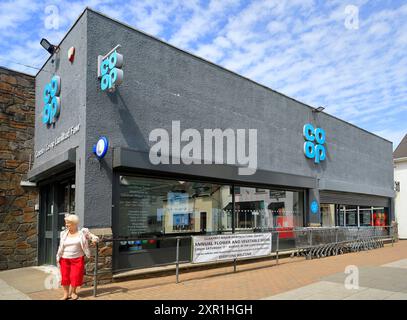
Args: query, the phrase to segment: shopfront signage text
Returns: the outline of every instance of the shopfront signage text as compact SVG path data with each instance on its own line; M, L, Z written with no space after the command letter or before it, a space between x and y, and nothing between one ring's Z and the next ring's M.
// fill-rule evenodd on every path
M60 95L61 85L61 81L60 76L54 75L51 80L45 87L43 93L43 99L44 105L42 113L42 123L49 125L55 122L58 118L60 113L61 106Z
M325 160L326 156L326 151L324 146L326 139L325 131L321 128L316 128L311 124L304 124L303 131L303 135L306 141L304 143L304 153L307 158L314 159L314 162L317 164Z
M78 132L80 128L80 123L76 125L71 127L67 130L65 131L52 141L49 143L44 147L35 152L35 158L37 158L49 151L62 142L68 139L73 135L74 135Z
M230 234L206 236L196 236L192 237L193 247L193 252L192 263L200 263L214 261L230 260L242 258L246 258L264 256L271 254L272 234L270 233L253 233L249 234Z

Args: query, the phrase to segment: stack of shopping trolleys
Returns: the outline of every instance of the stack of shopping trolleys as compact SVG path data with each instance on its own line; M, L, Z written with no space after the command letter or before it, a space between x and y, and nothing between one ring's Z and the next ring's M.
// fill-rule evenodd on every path
M308 228L294 229L295 243L297 250L297 255L304 256L308 259L318 258L353 252L376 249L384 246L384 239L389 237L387 228L369 227L331 227L327 228L321 227L316 228Z

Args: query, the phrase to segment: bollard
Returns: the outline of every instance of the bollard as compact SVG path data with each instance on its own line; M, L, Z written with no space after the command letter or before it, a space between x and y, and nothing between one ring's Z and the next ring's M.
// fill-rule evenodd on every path
M178 237L177 236L176 252L176 283L179 283L179 250L180 238Z
M279 262L279 234L277 231L276 247L276 263L278 266Z
M93 292L93 296L96 297L97 295L97 281L98 263L98 242L96 242L95 256L94 277L93 281L94 283Z
M234 273L238 272L237 271L237 260L235 257L234 262Z

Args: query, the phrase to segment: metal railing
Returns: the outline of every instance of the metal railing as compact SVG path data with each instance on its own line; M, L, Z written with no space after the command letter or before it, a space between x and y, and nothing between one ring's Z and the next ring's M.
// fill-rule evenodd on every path
M394 226L384 226L382 227L316 227L273 229L260 229L252 230L252 232L270 232L272 235L272 250L269 256L256 257L251 259L270 257L275 257L276 264L279 265L279 255L283 253L291 253L291 257L298 256L304 256L306 259L319 258L328 256L379 248L384 246L384 242L391 240L392 245L394 245ZM179 271L181 263L188 263L192 261L191 257L187 260L180 260L180 240L185 239L192 240L193 235L186 236L152 237L123 237L100 239L100 243L111 243L129 241L149 240L162 241L176 240L175 253L174 261L164 264L149 266L152 267L175 265L175 271L176 283L179 283ZM96 243L95 251L93 277L93 296L97 297L98 276L102 274L98 272L99 254L99 243ZM226 262L233 262L233 271L237 272L237 258ZM243 232L237 232L234 234L245 233Z

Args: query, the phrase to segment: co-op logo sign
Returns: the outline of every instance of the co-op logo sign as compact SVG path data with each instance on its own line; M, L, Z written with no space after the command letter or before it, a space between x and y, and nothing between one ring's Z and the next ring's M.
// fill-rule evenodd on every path
M100 80L100 86L102 91L114 91L116 86L120 85L122 83L124 74L122 69L123 63L123 55L117 52L117 49L121 47L118 45L104 56L98 56L98 77Z
M325 131L321 128L316 128L311 124L304 124L303 131L303 135L306 140L304 143L304 153L307 158L314 159L314 162L318 164L318 163L325 160L326 156L326 152L324 144L326 140L326 136Z
M42 123L49 125L55 122L58 118L60 113L61 105L60 97L61 85L61 81L59 76L56 75L52 77L50 82L45 86L43 94L43 99L44 105L42 115Z

